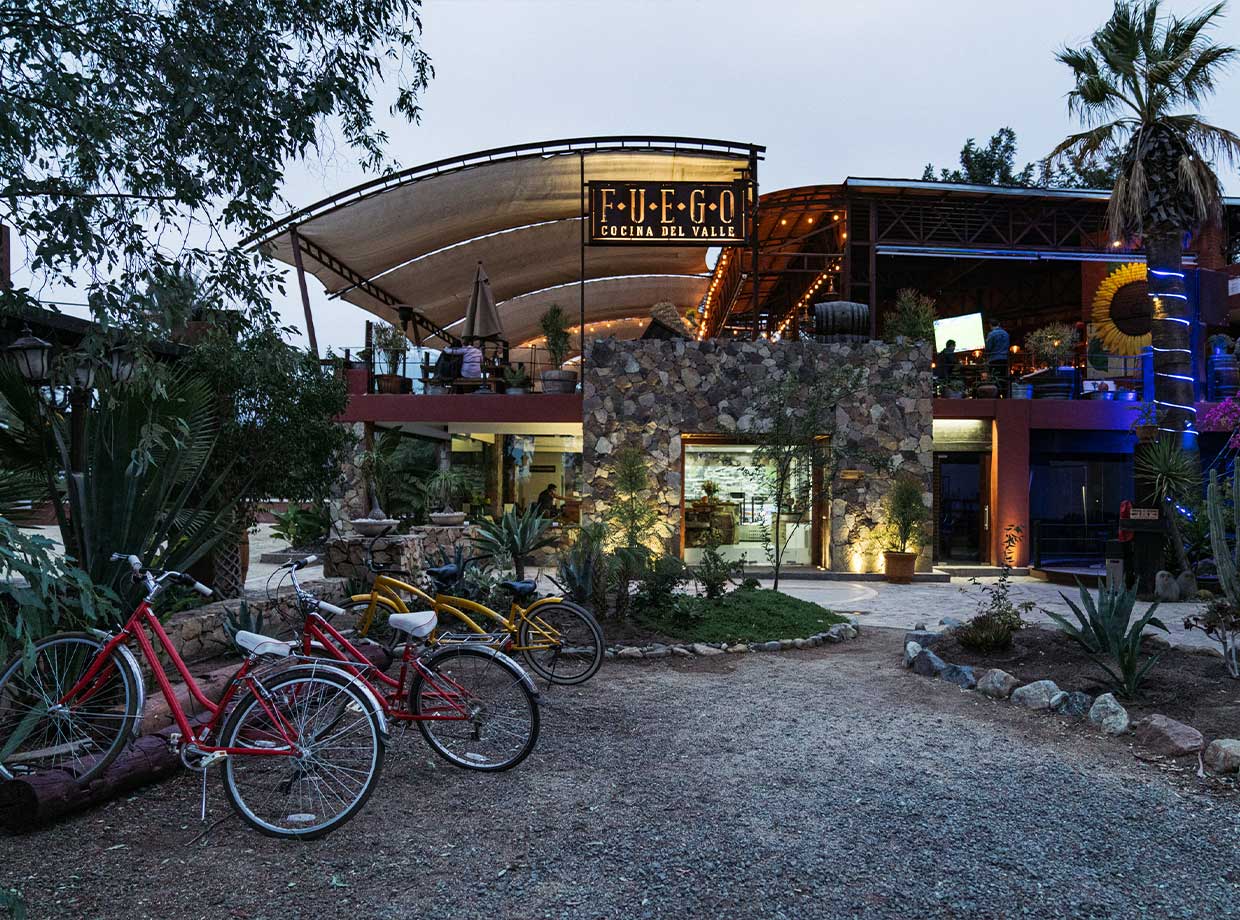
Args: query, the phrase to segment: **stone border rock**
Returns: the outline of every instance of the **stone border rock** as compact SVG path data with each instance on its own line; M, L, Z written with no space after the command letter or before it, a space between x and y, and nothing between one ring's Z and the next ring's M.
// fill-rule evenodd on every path
M948 664L930 649L945 636L946 632L932 632L921 628L904 634L903 666L919 675L944 680L966 690L973 690L994 701L1009 701L1027 709L1064 715L1077 721L1087 720L1107 735L1118 736L1134 730L1136 743L1167 758L1197 754L1205 767L1218 774L1240 773L1240 740L1214 739L1207 749L1200 731L1160 714L1154 714L1131 724L1127 711L1111 693L1104 693L1095 699L1080 691L1064 692L1052 680L1044 679L1023 684L1015 677L999 668L989 669L976 677L972 666Z
M848 623L835 624L825 631L806 638L778 639L753 643L689 643L669 645L658 643L641 646L608 646L605 651L605 659L610 660L643 660L676 657L680 658L711 657L723 654L736 654L754 652L774 652L818 647L856 639L860 635L859 622L851 617Z

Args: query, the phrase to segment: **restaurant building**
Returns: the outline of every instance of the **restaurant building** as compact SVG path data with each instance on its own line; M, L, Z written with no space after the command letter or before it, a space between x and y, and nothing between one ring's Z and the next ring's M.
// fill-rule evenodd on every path
M1150 393L1148 304L1141 251L1105 235L1106 192L969 186L925 181L850 178L838 183L762 192L759 186L760 146L708 139L665 137L594 137L501 148L427 164L340 193L288 216L258 240L273 256L295 267L313 344L313 314L343 299L404 330L413 347L394 369L374 347L370 323L346 371L353 398L343 419L367 439L385 428L435 442L445 463L470 471L477 484L473 513L531 502L549 482L566 498L565 521L604 510L609 455L635 445L653 460L657 500L671 525L667 543L693 562L706 524L726 535L725 551L761 560L759 532L771 519L770 502L746 475L754 446L742 434L771 408L746 404L746 380L825 362L849 362L899 381L902 398L876 401L864 391L845 410L840 431L922 481L935 513L921 567L997 564L1009 525L1025 532L1012 561L1049 567L1094 564L1132 487L1132 420ZM859 462L847 477L813 484L813 502L788 525L795 564L856 574L881 571L881 500L890 477ZM1207 337L1228 330L1240 305L1240 201L1231 200L1224 223L1185 241L1186 286L1194 311L1194 374L1200 403L1232 390L1228 368L1208 356ZM999 320L1010 336L1009 379L995 399L980 351L963 350L959 377L936 380L932 345L881 342L899 291L910 288L934 299L938 318ZM467 344L467 314L485 277L502 332L471 341L483 351L483 378L437 381L430 368L438 351ZM555 304L571 317L572 348L565 366L582 372L577 393L536 392L547 360L538 321ZM1029 334L1055 321L1081 330L1067 386L1043 378L1023 343ZM520 366L533 379L535 392L513 395L498 370ZM365 499L355 491L346 514L364 514Z

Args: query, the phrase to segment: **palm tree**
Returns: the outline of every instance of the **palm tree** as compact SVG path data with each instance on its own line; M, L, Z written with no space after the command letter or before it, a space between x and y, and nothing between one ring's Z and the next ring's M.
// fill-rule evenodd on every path
M1223 161L1232 166L1240 156L1240 136L1207 122L1194 110L1215 91L1218 75L1237 58L1237 48L1212 43L1206 35L1222 18L1226 4L1221 2L1186 18L1161 14L1159 0L1117 1L1112 16L1092 37L1086 47L1061 49L1056 58L1072 69L1076 86L1068 95L1069 110L1089 129L1065 139L1050 155L1060 163L1118 154L1120 169L1108 205L1108 231L1112 240L1141 236L1147 259L1147 280L1151 305L1155 379L1154 390L1162 427L1178 430L1192 429L1194 392L1191 352L1191 312L1187 305L1182 267L1182 247L1186 235L1221 217L1223 192L1212 164Z

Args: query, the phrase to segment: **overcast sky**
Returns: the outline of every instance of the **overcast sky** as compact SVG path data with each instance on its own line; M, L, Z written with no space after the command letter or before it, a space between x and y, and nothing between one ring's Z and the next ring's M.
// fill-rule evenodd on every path
M1069 71L1052 57L1063 43L1079 44L1110 15L1111 0L730 0L424 0L424 44L437 72L423 100L424 118L418 127L389 121L393 156L406 166L496 146L592 134L673 134L756 142L768 148L759 172L762 190L842 180L846 176L919 177L926 162L952 167L967 136L983 141L1002 125L1017 131L1020 162L1041 157L1074 128L1063 99L1070 86ZM298 208L366 178L342 153L327 163L298 164L290 168L285 195ZM320 347L360 345L365 312L341 301L327 301L319 284L309 278ZM1240 131L1240 72L1232 72L1206 113L1214 121ZM1214 39L1240 46L1239 3ZM291 297L278 304L290 323L302 325L300 302ZM1240 195L1240 181L1234 173L1223 177L1228 194ZM1201 5L1171 0L1165 5L1183 14Z

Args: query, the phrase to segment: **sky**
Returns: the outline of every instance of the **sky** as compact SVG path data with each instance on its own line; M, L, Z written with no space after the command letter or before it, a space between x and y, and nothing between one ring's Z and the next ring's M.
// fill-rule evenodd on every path
M840 181L848 176L919 178L926 163L955 167L960 147L971 136L982 142L1003 125L1017 131L1019 163L1040 158L1076 127L1066 109L1071 73L1052 56L1063 44L1082 44L1110 13L1111 0L769 0L423 0L423 44L435 68L419 126L384 118L392 156L405 167L492 147L593 134L673 134L759 143L768 148L758 173L762 190ZM328 159L290 165L283 194L293 207L303 207L368 177L339 149ZM341 301L329 301L314 277L308 277L320 349L361 346L366 312ZM1204 113L1211 121L1240 131L1240 71L1232 71ZM290 325L304 324L292 277L286 295L275 304ZM1240 46L1240 0L1214 40ZM1240 196L1240 175L1224 174L1226 192ZM1166 0L1170 10L1188 14L1201 4Z

